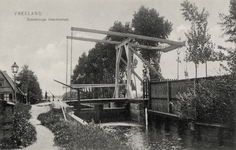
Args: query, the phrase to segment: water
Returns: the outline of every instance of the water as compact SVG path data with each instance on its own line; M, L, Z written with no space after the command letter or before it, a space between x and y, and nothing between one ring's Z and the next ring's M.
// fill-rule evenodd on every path
M165 128L165 124L162 124L162 123L149 126L149 129L144 126L138 126L132 125L134 126L127 125L129 126L124 126L124 124L116 123L118 124L114 123L113 124L112 126L104 126L105 130L109 132L112 132L118 136L121 140L121 142L131 146L134 150L189 150L234 150L234 148L229 146L218 146L217 142L196 141L196 138L193 137L190 132L182 132L178 131L175 125L171 125L168 132Z

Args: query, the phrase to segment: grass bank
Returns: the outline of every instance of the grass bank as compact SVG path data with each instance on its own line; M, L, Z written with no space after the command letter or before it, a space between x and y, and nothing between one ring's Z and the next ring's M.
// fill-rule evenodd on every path
M124 143L121 143L119 137L112 133L108 133L104 131L104 129L97 125L93 123L91 123L88 125L84 126L77 122L72 118L68 115L67 116L68 121L64 121L63 115L61 109L58 109L52 108L49 112L41 114L38 116L38 120L40 120L42 124L43 125L50 129L54 134L55 135L54 140L55 144L60 147L67 150L88 149L99 149L108 150L112 149L119 150L127 150L132 149Z

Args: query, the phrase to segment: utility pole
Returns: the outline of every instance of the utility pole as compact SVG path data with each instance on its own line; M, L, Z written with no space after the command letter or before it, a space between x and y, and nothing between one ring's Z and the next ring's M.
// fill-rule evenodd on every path
M177 51L177 60L176 58L177 64L177 79L179 79L179 63L181 63L181 61L179 57L180 51L181 53L180 48L178 48ZM181 41L181 38L179 38L179 41Z

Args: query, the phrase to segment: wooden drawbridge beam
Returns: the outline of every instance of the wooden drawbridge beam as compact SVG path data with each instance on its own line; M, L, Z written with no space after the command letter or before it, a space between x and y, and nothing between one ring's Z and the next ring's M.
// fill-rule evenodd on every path
M131 69L133 70L131 70L134 75L141 81L139 82L142 82L142 78L135 72L133 68ZM127 65L127 63L121 56L121 60Z
M127 85L125 84L72 84L69 86L75 89L81 88L92 87L113 87L123 85Z
M183 42L178 42L165 39L163 39L152 37L145 36L132 34L118 32L108 31L104 31L92 29L81 28L77 27L71 27L72 32L73 31L76 31L87 32L100 34L111 35L125 37L127 37L139 39L153 41L157 42L166 43L172 45L176 45L181 46L179 47L185 46L185 41Z
M164 48L160 47L156 47L152 46L142 45L131 43L129 43L129 45L135 48L140 48L145 49L156 50L164 52L167 52L175 49L179 47L180 47L182 46L172 45L174 46L169 46ZM79 40L84 41L96 42L101 43L105 43L117 45L121 44L122 42L115 41L103 40L95 39L91 38L77 37L67 36L67 39Z
M139 52L135 51L136 50L131 47L129 47L131 51L137 55L145 64L159 76L163 79L164 79L161 73L159 72L152 66L139 54L137 53Z

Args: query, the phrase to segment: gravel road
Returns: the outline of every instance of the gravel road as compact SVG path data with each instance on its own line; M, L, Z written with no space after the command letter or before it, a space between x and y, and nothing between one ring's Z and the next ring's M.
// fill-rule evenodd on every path
M54 140L53 142L54 137L53 133L47 128L41 125L41 123L38 119L37 121L37 116L42 113L46 112L50 110L50 107L47 105L51 103L40 103L42 104L33 105L30 111L32 116L33 117L29 120L32 125L35 126L37 134L37 138L36 142L35 142L31 145L27 147L23 148L23 150L59 150L59 148L55 146L54 145Z

